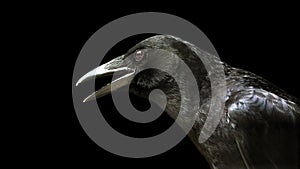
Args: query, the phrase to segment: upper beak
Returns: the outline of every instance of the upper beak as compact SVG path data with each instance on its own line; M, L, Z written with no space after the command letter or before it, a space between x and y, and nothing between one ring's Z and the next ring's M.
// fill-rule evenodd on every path
M115 73L119 73L123 75L100 89L96 91L83 100L83 102L91 101L104 96L110 93L111 92L118 90L120 88L129 84L133 78L135 73L134 69L128 67L128 65L124 64L124 55L121 56L116 58L92 70L80 78L76 84L77 87L80 83L81 83L91 79L107 76L111 76Z

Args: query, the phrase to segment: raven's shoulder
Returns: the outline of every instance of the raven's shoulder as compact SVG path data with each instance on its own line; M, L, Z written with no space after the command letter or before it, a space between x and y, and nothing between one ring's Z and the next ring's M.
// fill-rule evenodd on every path
M259 88L249 87L240 90L232 94L227 104L228 106L228 113L234 120L234 116L239 116L237 117L241 119L244 115L246 119L250 118L254 120L272 121L277 121L281 122L284 121L288 121L292 123L296 121L299 117L299 106L295 103L293 101L287 100L271 92Z
M289 94L285 91L275 85L271 82L251 72L236 68L234 68L225 63L224 64L224 70L228 86L227 86L229 89L230 95L238 91L245 91L240 94L246 94L247 92L246 90L249 89L249 92L254 90L255 88L258 93L259 93L267 95L275 95L288 101L290 101L300 105L300 103L299 99Z

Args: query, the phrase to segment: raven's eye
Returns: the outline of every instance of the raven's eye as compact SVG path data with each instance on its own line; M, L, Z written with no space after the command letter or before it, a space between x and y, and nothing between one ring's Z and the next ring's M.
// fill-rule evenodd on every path
M134 58L136 59L134 60L138 62L142 60L144 56L144 52L140 50L136 52Z

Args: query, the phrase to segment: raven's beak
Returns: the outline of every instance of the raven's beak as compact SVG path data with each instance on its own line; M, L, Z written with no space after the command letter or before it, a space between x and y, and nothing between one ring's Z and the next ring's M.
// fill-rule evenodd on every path
M80 78L76 84L77 87L80 83L81 83L91 79L107 76L111 76L115 73L120 73L121 77L120 77L93 93L83 100L83 102L91 101L92 100L102 97L110 93L111 92L118 90L120 88L129 84L133 78L135 73L134 69L128 67L128 64L125 64L124 57L124 55L121 56L116 58L92 70Z

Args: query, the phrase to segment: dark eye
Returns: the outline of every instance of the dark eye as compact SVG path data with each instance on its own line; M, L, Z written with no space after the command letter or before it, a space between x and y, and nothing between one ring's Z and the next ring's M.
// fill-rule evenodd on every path
M144 56L144 52L140 50L135 53L135 57L134 57L137 62L141 61L142 60Z

